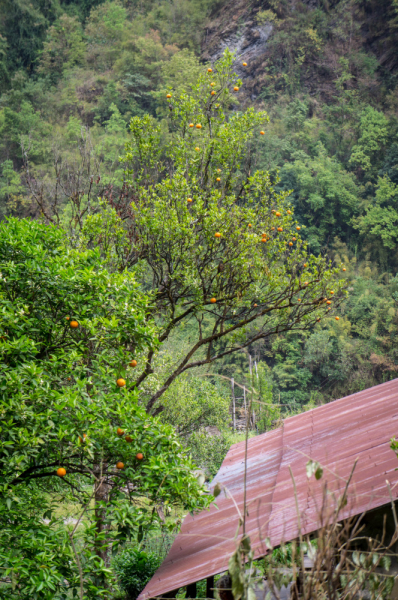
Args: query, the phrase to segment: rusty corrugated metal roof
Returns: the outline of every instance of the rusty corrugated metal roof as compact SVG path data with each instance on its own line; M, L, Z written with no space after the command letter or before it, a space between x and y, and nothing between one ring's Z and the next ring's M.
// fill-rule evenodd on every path
M389 439L398 433L398 379L355 394L285 420L282 427L250 439L248 449L247 495L249 515L246 528L257 558L268 553L264 539L269 538L273 547L298 537L298 527L293 485L289 470L289 465L295 478L303 535L319 529L319 508L322 504L325 481L329 490L341 493L351 472L355 459L359 459L350 486L349 500L342 518L355 515L390 502L386 479L393 485L398 482L397 458L389 446ZM221 494L217 499L217 506L194 516L186 517L167 557L139 597L140 600L152 598L226 570L228 561L236 546L235 537L238 525L238 514L232 498ZM211 486L219 482L226 487L243 513L244 441L232 446ZM310 458L321 463L324 468L324 474L320 482L306 477L306 464ZM398 495L398 486L392 491L395 499Z

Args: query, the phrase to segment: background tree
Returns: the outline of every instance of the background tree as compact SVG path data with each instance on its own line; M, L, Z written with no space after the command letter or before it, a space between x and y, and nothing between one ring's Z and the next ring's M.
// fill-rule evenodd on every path
M398 240L398 213L397 209L398 199L398 185L391 181L387 175L380 177L379 176L375 194L375 202L368 206L366 213L356 219L356 226L363 235L372 236L374 251L378 251L379 255L382 253L383 247L389 251L395 250Z
M18 198L23 198L24 189L21 183L21 175L13 169L12 160L7 160L1 165L0 186L0 213L6 213L12 203L15 204Z
M230 389L219 381L206 377L199 377L188 371L177 378L161 399L164 408L160 415L162 422L173 424L182 444L193 457L194 461L202 468L210 480L216 475L231 444L235 441L230 431L231 416L229 411L231 402ZM164 373L158 375L158 382L164 378ZM162 357L167 353L163 349Z
M45 74L53 81L62 76L63 71L71 68L83 62L85 54L85 45L82 34L82 29L77 18L64 14L60 18L48 31L47 38L43 46L43 50L40 59L39 72Z

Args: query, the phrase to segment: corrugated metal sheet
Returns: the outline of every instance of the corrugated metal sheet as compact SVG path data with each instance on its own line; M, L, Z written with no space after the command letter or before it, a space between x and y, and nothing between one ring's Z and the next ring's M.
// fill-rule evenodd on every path
M249 439L247 491L249 517L245 529L250 536L256 556L263 556L268 552L263 538L270 538L273 547L298 537L298 525L292 479L289 470L290 466L296 482L302 533L310 533L319 528L319 508L322 504L325 481L332 492L342 493L354 463L358 459L350 487L348 503L342 517L353 516L390 502L386 479L393 485L398 482L398 460L389 447L389 439L398 433L398 379L339 400L285 420L282 428ZM222 494L217 498L217 506L192 517L186 517L167 557L139 598L152 598L226 570L229 558L235 549L235 537L238 525L238 513L232 499ZM244 442L232 446L211 486L220 481L229 491L242 513L243 503ZM310 458L321 463L324 468L324 474L320 482L306 477L306 464ZM392 490L395 499L398 495L398 486Z

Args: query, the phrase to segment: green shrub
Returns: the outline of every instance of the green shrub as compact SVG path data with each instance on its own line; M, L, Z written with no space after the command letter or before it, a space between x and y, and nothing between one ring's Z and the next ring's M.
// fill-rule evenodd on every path
M211 435L203 429L193 433L185 443L186 449L190 452L195 463L205 471L207 477L211 479L216 475L231 445L225 434L217 435Z
M113 564L115 572L119 585L126 593L129 600L135 600L148 582L152 577L162 561L161 557L155 553L147 552L133 548L128 548L119 554L114 560Z

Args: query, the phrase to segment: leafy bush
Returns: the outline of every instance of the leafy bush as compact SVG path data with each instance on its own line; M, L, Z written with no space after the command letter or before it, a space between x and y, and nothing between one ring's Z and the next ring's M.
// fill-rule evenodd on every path
M134 548L128 548L119 554L114 560L113 566L120 586L127 594L127 597L132 600L135 600L148 582L152 577L159 566L161 562L161 557L155 553L147 552Z
M194 460L205 472L207 477L211 479L216 475L230 447L230 441L223 432L221 435L211 435L202 429L192 434L186 442L187 449L191 454Z

